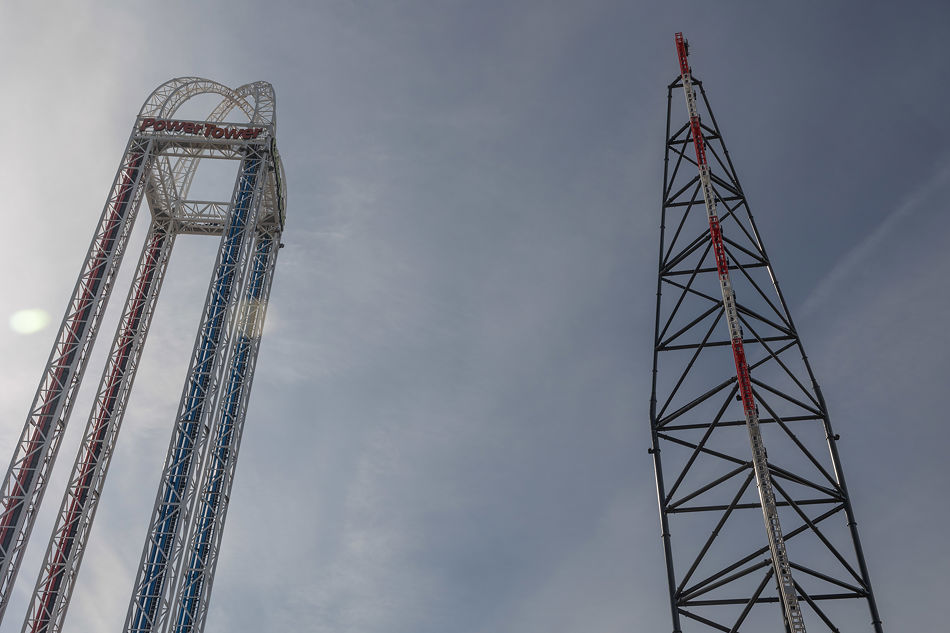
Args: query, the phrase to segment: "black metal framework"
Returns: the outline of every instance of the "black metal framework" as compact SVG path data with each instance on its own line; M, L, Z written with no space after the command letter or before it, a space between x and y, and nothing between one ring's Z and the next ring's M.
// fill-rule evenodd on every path
M749 438L737 392L737 381L707 219L684 99L680 124L671 127L674 92L684 93L680 78L668 86L668 100L652 391L650 409L653 454L674 633L685 631L779 631L785 628L754 476ZM788 553L808 631L883 631L867 570L827 408L771 266L701 82L695 79L706 147L755 396Z

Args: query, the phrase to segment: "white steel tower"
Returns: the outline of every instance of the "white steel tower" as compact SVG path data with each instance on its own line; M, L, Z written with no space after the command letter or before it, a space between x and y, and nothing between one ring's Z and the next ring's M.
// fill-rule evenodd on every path
M234 90L207 79L188 77L168 81L152 93L140 110L5 479L0 514L0 619L4 613L43 494L142 198L148 200L151 222L22 629L26 633L61 631L176 235L181 233L219 236L220 240L209 289L166 458L125 625L126 631L201 631L204 624L263 325L285 215L283 169L276 147L275 99L271 84L257 81ZM240 164L229 199L192 200L188 191L201 160L233 160ZM186 101L203 94L219 95L220 101L205 121L175 119L175 115Z

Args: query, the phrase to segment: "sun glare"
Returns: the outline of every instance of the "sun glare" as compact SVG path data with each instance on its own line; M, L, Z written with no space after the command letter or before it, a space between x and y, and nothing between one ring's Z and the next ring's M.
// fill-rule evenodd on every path
M9 319L9 323L12 330L16 333L26 335L35 333L41 331L49 324L50 318L48 313L41 309L28 309L15 312Z

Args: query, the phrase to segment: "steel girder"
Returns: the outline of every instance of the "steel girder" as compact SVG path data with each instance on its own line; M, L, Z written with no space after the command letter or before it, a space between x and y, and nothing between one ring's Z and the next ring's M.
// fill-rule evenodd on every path
M201 157L240 158L242 162L230 203L187 200L185 195L179 196L171 212L180 232L222 234L221 244L177 417L125 626L127 631L153 631L168 627L168 614L174 586L179 582L189 533L196 529L195 508L199 496L200 478L207 449L209 423L214 413L226 358L231 348L244 290L250 276L251 259L249 253L255 232L270 224L269 200L284 197L281 181L282 167L274 145L273 90L262 81L231 92L219 84L196 82L196 87L176 86L153 112L157 116L167 116L170 106L202 91L223 94L235 104L229 107L225 102L212 114L220 120L232 107L239 107L253 124L265 131L261 137L236 149L231 142L211 139L204 141L173 132L159 135L173 146L180 165ZM221 515L212 517L219 539L227 504L219 504ZM184 190L191 181L193 170L179 169L185 175ZM209 591L214 563L207 572L202 572ZM279 217L283 227L283 213Z
M182 561L184 566L178 575L179 583L174 595L173 616L166 621L165 630L181 633L190 633L203 630L225 521L263 325L280 239L280 226L273 224L259 230L255 241L251 274L237 323L237 335L230 351L229 374L223 391L219 394L215 417L217 422L210 438L198 496L195 520Z
M148 171L153 140L132 134L125 151L61 324L32 405L2 486L3 501L0 510L0 619L4 614L17 573L51 469L54 464L75 396L81 382L90 350L95 340L143 193L143 175Z
M62 630L62 626L101 494L119 431L175 238L169 223L152 222L115 336L68 485L22 629L24 633L44 633Z
M200 478L193 490L195 494L185 504L189 512L189 524L175 559L175 582L167 612L159 619L163 630L178 633L197 633L203 630L223 533L259 346L284 224L286 193L283 176L283 167L276 146L272 140L258 218L258 225L247 266L244 295L232 304L237 311L229 322L229 346L227 353L228 379L216 394L212 419L218 420L209 435Z
M249 146L234 188L228 226L222 237L208 294L159 487L141 563L137 575L125 627L128 632L142 633L160 628L166 617L169 595L168 569L177 569L196 494L196 480L206 441L206 430L224 367L223 358L234 329L234 315L244 280L263 190L267 146Z
M210 217L200 213L183 214L179 211L188 205L187 196L200 158L234 158L241 150L229 147L230 152L199 151L181 154L176 146L165 143L160 149L153 148L145 194L153 215L153 222L115 339L73 471L23 626L23 632L57 631L61 629L113 450L160 286L176 235L183 232L219 234L224 228L220 216L226 217L228 203L218 203L225 208ZM209 121L221 121L236 107L249 116L255 111L245 99L257 90L251 84L241 87L225 98L210 114Z
M187 567L201 581L189 584L201 597L200 620L188 630L202 630L253 373L263 317L284 218L282 168L275 146L274 93L267 82L250 83L235 90L201 78L180 78L161 85L142 106L29 416L6 478L0 528L0 617L5 606L52 465L140 202L146 196L153 219L117 330L23 627L24 632L60 631L84 552L174 241L179 232L223 236L191 367L155 507L153 519L129 613L130 622L145 585L159 591L141 630L152 630L156 609L164 618L178 575L196 505L202 486L229 491L215 502L203 506L198 562ZM172 117L189 98L209 92L223 97L206 122L248 134L186 135L177 124L169 130L146 129L148 117ZM188 200L188 193L198 164L202 158L242 161L231 202ZM224 434L216 453L219 467L206 476L201 467L210 420L223 417ZM232 366L226 399L216 397L228 357ZM182 460L180 433L191 422L186 450L188 457ZM249 121L229 124L225 118L236 109ZM249 253L267 243L265 260ZM167 495L170 469L174 471L173 494ZM257 303L243 300L246 293L259 297ZM164 549L152 547L159 540Z
M679 78L669 86L651 408L652 447L674 632L783 630L785 626L758 497L742 406L737 400L737 382L696 160L692 156L693 138L686 115L673 115L673 91L683 89ZM700 92L701 124L735 296L768 462L798 596L809 630L883 630L874 599L827 407L778 284L701 82L693 79ZM870 626L859 628L862 609L870 610Z

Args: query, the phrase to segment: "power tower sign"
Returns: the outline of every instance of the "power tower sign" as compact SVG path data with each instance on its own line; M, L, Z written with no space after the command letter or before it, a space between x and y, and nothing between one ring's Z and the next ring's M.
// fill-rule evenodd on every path
M203 122L157 119L149 117L143 119L139 127L139 132L144 132L150 129L156 132L163 132L202 135L206 138L232 140L249 140L256 139L265 129L261 127L238 127L232 126L226 127L210 122Z

